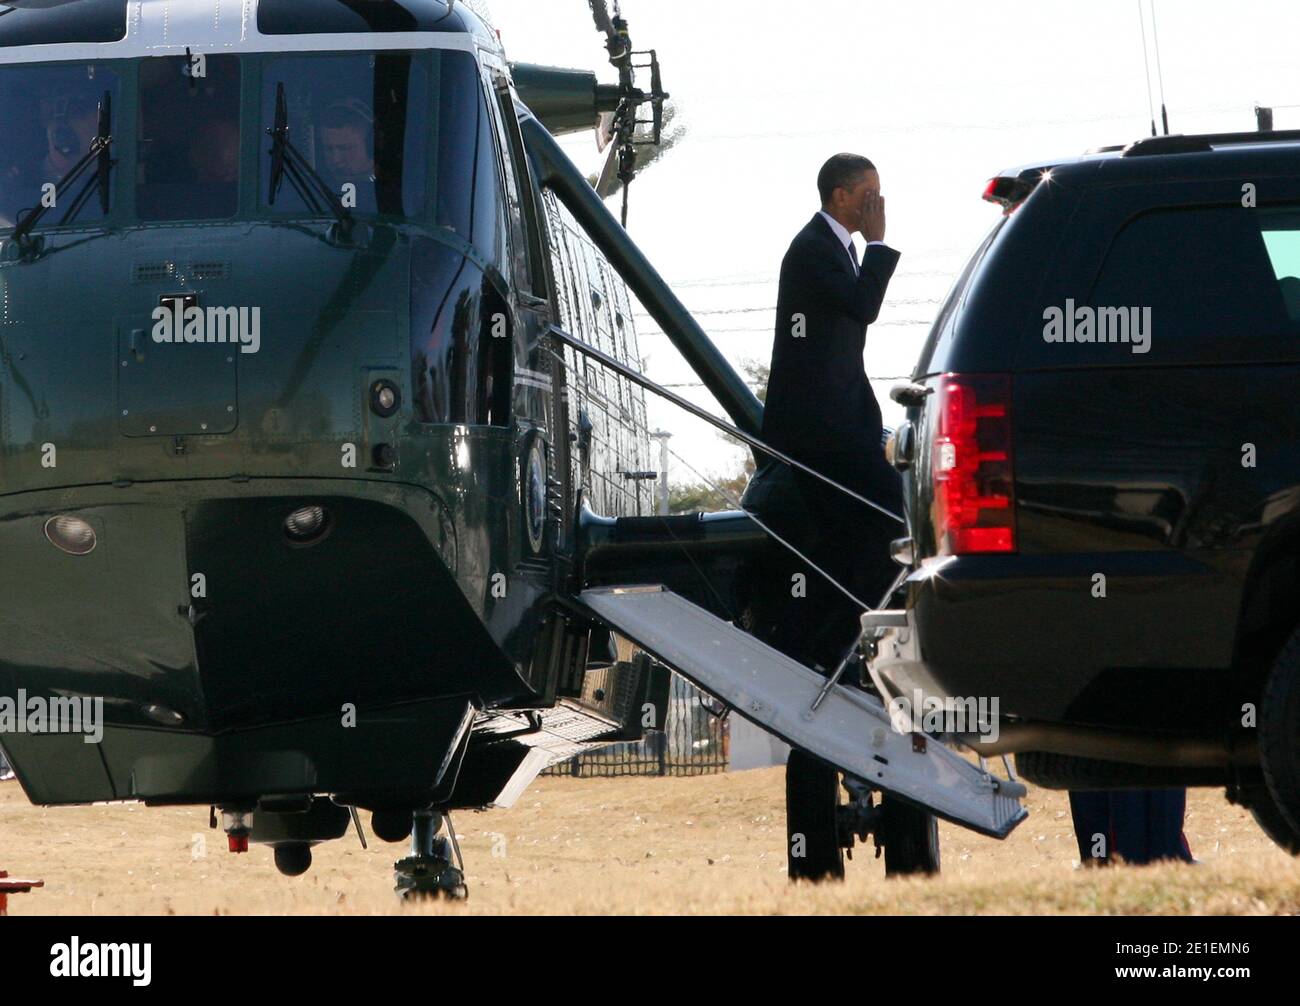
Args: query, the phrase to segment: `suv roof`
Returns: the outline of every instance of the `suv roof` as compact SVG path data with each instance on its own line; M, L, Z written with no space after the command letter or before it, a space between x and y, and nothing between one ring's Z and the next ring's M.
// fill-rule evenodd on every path
M1266 182L1267 199L1294 202L1300 189L1300 132L1253 132L1145 138L1128 145L1019 166L990 180L983 197L1003 207L1003 217L970 260L945 300L918 359L913 377L942 371L989 372L1012 371L1018 364L1023 328L1042 313L1046 282L1057 282L1066 293L1090 286L1113 238L1134 214L1200 193L1193 201L1217 200L1226 205L1240 198L1239 185Z
M1016 179L1022 184L1006 191L1016 201L1027 197L1047 170L1056 181L1134 181L1175 177L1207 177L1246 169L1292 175L1300 172L1300 130L1283 131L1188 134L1176 134L1143 138L1127 144L1094 148L1075 156L1042 161L1007 169L998 174L997 179Z
M1288 144L1300 143L1300 130L1285 131L1216 133L1210 134L1177 134L1144 138L1123 147L1121 156L1128 157L1178 153L1206 152L1225 147L1246 145L1257 146L1279 143Z

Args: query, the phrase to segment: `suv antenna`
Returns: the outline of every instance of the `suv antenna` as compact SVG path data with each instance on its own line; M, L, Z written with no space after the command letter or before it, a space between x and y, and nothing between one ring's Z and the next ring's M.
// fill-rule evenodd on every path
M1148 101L1151 133L1153 137L1157 135L1154 117L1154 109L1150 78L1148 49L1145 34L1145 18L1142 7L1142 0L1137 0L1143 49L1145 77Z
M1164 135L1169 135L1169 129L1162 75L1160 50L1158 40L1155 6L1155 0L1150 0L1153 35L1153 45L1156 57L1159 88L1161 100L1162 122Z

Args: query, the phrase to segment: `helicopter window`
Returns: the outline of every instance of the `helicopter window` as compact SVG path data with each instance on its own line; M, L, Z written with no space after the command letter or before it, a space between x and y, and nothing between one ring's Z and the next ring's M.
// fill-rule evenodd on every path
M46 224L99 219L104 215L101 203L88 189L96 184L96 167L89 163L75 181L68 181L71 172L86 158L99 131L99 109L106 93L109 97L111 130L111 110L120 89L117 75L102 65L25 66L0 68L0 223L0 229L14 226L26 210L47 205ZM80 199L84 190L89 198Z
M448 13L447 4L441 0L337 0L323 3L319 0L261 0L257 10L258 30L263 35L334 33L397 32L435 29Z
M26 8L0 6L0 43L0 47L87 42L97 43L119 41L127 35L127 3L123 0L81 0L75 4L32 3Z
M238 206L240 131L240 58L230 55L209 55L200 62L183 55L140 61L137 185L136 204L138 218L149 221L223 219L234 216Z
M545 291L545 285L536 215L527 168L527 160L509 87L502 78L495 83L496 103L493 110L498 134L510 219L515 281L526 290Z
M278 95L283 89L287 109L288 139L320 182L338 196L344 207L358 214L416 217L423 213L426 178L425 162L428 113L428 76L423 61L408 52L395 51L374 54L307 56L276 59L265 68L261 120L267 130L275 124ZM281 184L271 209L299 214L310 211L301 191L292 184ZM270 171L270 158L263 158L263 171ZM270 205L265 185L262 204Z
M452 230L471 243L487 261L502 269L506 245L503 203L493 150L492 126L476 61L468 52L444 52L437 55L440 60L436 129L436 216L438 225Z

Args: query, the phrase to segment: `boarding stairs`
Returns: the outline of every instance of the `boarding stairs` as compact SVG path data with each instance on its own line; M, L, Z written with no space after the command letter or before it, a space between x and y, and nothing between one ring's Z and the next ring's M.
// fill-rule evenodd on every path
M1020 802L1026 791L1021 782L999 778L927 734L897 732L887 709L875 695L839 681L828 688L826 678L662 586L640 585L591 588L580 594L580 601L594 616L742 716L797 748L803 749L870 786L904 798L949 821L993 837L1003 838L1027 815Z

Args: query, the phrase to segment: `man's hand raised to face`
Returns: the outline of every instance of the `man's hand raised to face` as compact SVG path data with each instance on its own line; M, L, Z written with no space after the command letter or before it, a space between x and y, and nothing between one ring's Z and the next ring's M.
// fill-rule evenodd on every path
M877 192L868 192L864 200L861 223L858 229L868 242L884 240L886 228L885 207L885 199Z

